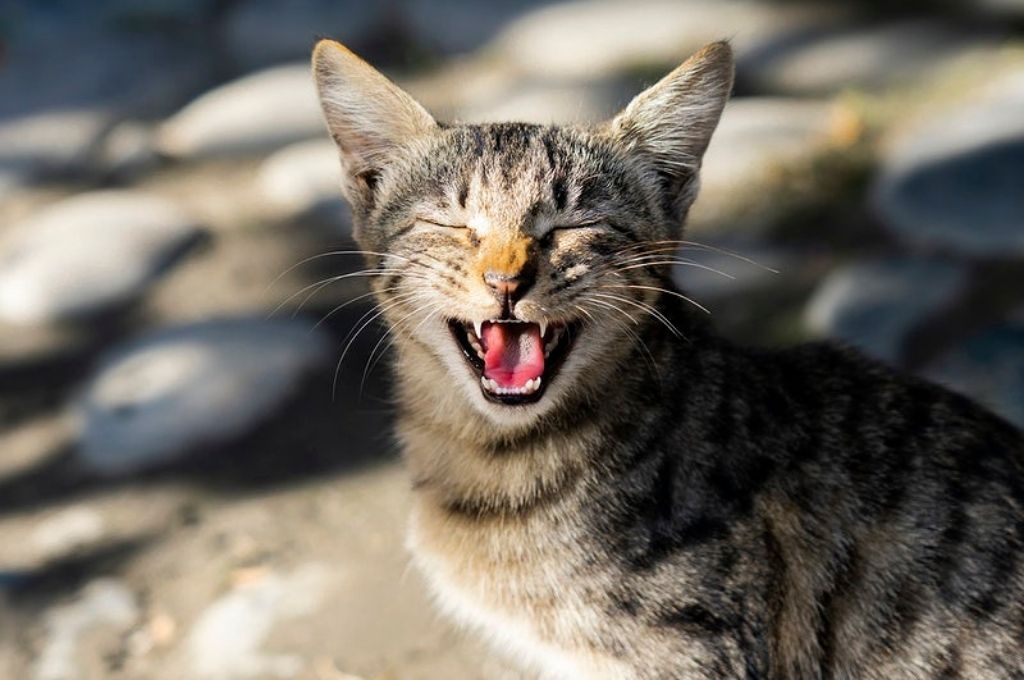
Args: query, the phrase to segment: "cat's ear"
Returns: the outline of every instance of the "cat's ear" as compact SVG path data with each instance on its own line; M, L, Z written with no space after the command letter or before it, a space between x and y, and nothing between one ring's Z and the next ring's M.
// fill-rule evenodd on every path
M642 154L657 174L669 201L682 217L696 195L701 160L719 120L733 84L734 64L732 49L726 41L708 44L653 86L636 96L625 109L611 121L610 128L613 135L632 152Z
M436 129L436 123L429 113L409 95L375 69L338 42L325 39L318 42L312 56L313 73L328 129L340 151L344 175L343 192L356 208L370 202L380 171L390 160L394 151L415 138Z

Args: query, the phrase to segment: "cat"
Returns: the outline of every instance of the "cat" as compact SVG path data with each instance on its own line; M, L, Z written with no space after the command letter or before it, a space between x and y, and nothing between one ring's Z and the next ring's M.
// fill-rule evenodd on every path
M346 196L378 301L396 341L397 433L415 492L407 544L440 609L542 678L655 679L1024 679L1024 439L1015 428L965 398L825 342L772 351L741 348L720 338L668 276L689 207L697 194L701 160L732 88L733 56L728 42L710 44L636 98L609 122L591 127L500 123L479 125L438 123L419 103L339 43L324 39L314 48L313 71L328 129L339 149Z

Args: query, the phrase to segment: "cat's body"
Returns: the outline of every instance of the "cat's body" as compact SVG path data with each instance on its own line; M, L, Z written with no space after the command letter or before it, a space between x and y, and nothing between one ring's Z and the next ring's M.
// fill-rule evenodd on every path
M1017 430L964 399L825 344L772 352L738 348L716 337L705 320L673 287L666 273L678 245L678 228L695 193L698 164L730 86L731 60L726 46L714 45L646 93L610 124L595 130L518 125L438 126L417 104L342 47L325 41L313 60L328 123L341 150L346 186L382 308L396 335L399 433L416 492L409 544L441 607L532 670L549 678L825 679L1024 678L1024 444Z

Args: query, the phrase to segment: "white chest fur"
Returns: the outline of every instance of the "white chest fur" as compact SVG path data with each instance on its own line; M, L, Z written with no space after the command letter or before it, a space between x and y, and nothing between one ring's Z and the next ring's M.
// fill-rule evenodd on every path
M572 586L574 562L570 554L549 555L524 541L522 534L531 530L528 526L499 527L473 531L450 521L439 524L436 510L421 503L412 513L407 542L416 563L426 579L437 605L450 619L482 636L498 652L543 678L554 680L588 678L630 678L634 674L618 661L599 653L583 641L594 634L601 625L592 603L587 603Z

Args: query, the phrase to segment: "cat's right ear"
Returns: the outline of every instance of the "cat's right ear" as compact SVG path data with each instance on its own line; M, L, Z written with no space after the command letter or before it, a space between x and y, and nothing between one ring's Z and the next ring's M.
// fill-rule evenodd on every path
M325 39L318 42L312 56L313 73L328 129L339 149L344 173L342 190L355 209L363 208L371 203L376 183L381 171L399 148L413 139L436 128L436 122L422 106L379 72L338 42Z

